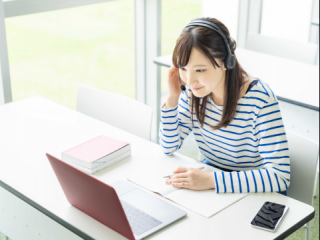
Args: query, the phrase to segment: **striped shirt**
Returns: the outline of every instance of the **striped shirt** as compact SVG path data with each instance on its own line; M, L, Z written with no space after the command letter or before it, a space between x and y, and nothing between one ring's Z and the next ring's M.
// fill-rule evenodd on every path
M194 113L193 118L194 126L192 126L190 102L191 92L190 88L186 85L186 91L182 92L177 106L166 110L164 106L161 107L161 115L159 135L160 146L165 154L170 155L181 148L184 140L192 130L199 148L206 161L211 163L216 166L230 170L230 172L225 171L212 173L216 183L216 189L217 193L232 192L236 193L249 192L281 192L287 190L290 183L290 159L287 139L278 101L275 95L267 84L260 80L238 101L236 113L234 118L227 127L216 130L213 130L210 126L215 125L220 121L222 116L223 106L216 105L211 97L208 98L205 113L205 121L202 129Z

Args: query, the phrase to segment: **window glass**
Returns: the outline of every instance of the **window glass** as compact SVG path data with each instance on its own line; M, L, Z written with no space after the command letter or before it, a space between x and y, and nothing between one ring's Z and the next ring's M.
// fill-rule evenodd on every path
M287 39L295 41L308 42L311 22L312 4L312 0L303 0L305 1L297 0L269 0L267 1L263 1L262 15L261 20L261 34L274 37Z
M121 94L135 99L135 67L134 26L134 0L121 0L54 11L8 18L5 20L7 37L13 100L14 101L36 95L40 95L47 98L72 108L76 107L77 86L81 85L89 86Z
M201 0L162 0L162 35L161 56L165 55L172 54L177 40L179 37L184 27L193 19L201 17ZM161 67L161 103L165 102L168 90L167 81L168 67Z

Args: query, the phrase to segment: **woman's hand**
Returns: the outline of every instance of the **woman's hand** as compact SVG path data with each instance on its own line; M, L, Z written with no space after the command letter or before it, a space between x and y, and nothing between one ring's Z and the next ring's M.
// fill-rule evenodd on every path
M180 70L173 65L169 68L168 75L168 98L173 99L179 99L180 94L182 90L181 90L179 81L178 77L179 71ZM184 85L186 85L184 81L181 79L181 75L180 77L181 83Z
M204 190L211 189L215 188L215 184L214 177L213 173L203 171L195 168L179 167L172 173L176 174L170 178L166 180L166 184L170 184L174 187L182 188L186 188L196 190Z

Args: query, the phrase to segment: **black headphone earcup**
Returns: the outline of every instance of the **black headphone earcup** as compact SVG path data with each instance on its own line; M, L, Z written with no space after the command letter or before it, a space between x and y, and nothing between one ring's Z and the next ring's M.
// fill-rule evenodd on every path
M236 60L233 54L231 54L227 56L225 62L225 66L227 70L230 70L234 68L236 64Z

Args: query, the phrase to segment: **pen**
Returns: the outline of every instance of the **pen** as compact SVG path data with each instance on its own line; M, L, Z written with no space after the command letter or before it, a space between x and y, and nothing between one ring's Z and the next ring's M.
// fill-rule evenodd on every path
M165 176L162 178L166 178L174 176L176 174L172 174L172 175ZM203 167L199 167L201 168L195 168L201 170L205 168Z

